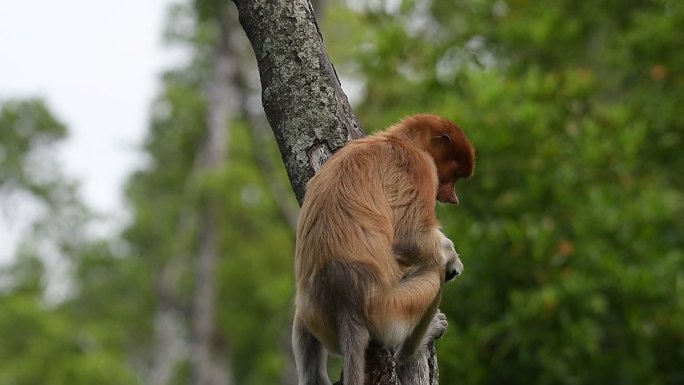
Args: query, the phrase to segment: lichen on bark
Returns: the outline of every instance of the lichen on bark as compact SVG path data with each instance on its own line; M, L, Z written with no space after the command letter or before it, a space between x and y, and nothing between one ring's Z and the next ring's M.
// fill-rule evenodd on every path
M268 119L273 129L293 188L300 204L303 198L306 183L315 172L310 156L322 152L311 150L324 144L331 155L349 140L364 136L345 95L342 91L339 80L323 46L322 38L314 17L313 9L308 1L253 1L235 1L240 12L240 20L255 51L262 85L262 101Z

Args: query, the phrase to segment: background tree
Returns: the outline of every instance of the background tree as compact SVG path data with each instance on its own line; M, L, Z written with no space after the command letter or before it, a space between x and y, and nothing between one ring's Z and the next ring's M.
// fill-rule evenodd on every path
M125 235L133 256L139 256L155 285L150 299L157 304L154 348L149 354L154 363L150 379L157 384L185 382L190 375L194 382L224 383L234 378L240 383L288 382L289 348L280 342L288 327L291 278L283 273L290 270L289 251L292 247L291 210L286 204L295 203L290 192L278 187L284 176L269 169L271 155L277 152L272 139L265 143L256 126L263 118L250 107L252 62L245 59L248 46L237 22L237 13L232 4L218 1L200 1L175 7L167 35L172 42L189 48L192 60L187 66L170 71L164 76L164 89L155 104L146 151L150 156L151 164L132 178L129 190L136 216ZM210 168L204 161L212 146L219 146L226 146L222 156L213 158ZM212 267L193 272L189 267L207 256ZM200 350L209 364L202 367L200 360L190 361ZM223 372L224 381L201 374ZM213 301L205 293L214 291ZM213 251L198 254L196 250ZM230 364L238 356L238 364ZM213 316L206 310L213 308Z

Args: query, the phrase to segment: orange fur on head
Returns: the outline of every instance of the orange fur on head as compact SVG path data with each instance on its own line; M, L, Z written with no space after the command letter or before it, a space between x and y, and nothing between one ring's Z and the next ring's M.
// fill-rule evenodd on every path
M455 193L455 182L461 178L468 178L473 175L475 163L475 151L460 127L443 117L427 114L421 114L409 117L389 129L388 132L404 133L412 138L419 138L419 146L430 153L433 158L437 168L439 185L437 198L440 202L458 204L458 199Z

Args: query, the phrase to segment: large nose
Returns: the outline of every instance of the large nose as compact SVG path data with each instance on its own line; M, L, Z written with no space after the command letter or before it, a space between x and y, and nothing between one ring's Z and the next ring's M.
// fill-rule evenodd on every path
M457 254L455 259L451 261L447 264L447 268L445 274L445 282L447 282L462 274L464 268L463 264Z
M454 269L455 270L447 271L446 273L445 282L447 282L453 279L462 273L461 272L461 271Z

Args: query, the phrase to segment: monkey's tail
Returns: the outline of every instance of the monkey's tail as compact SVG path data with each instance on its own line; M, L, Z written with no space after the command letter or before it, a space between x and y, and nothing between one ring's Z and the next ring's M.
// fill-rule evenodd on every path
M364 324L351 315L345 314L339 316L339 331L340 347L344 362L343 367L343 385L364 385L365 365L365 353L370 340L370 336L368 331Z

